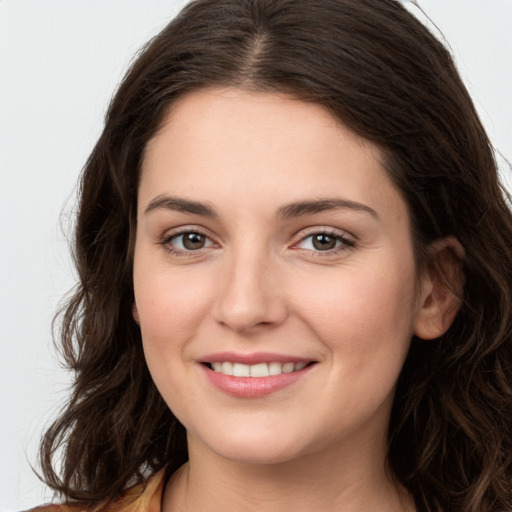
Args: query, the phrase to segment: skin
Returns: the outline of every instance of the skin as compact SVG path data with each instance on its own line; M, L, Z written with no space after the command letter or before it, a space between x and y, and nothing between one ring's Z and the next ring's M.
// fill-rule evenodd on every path
M448 327L453 315L445 313L450 297L428 272L418 275L413 252L410 221L405 201L387 176L378 149L343 126L322 107L272 93L259 93L227 88L196 91L178 100L146 150L138 198L138 220L134 260L135 320L140 324L147 363L156 385L172 411L187 428L190 460L167 484L163 511L180 510L305 510L381 511L414 510L411 499L386 473L386 436L395 385L413 334L427 338L436 337ZM266 352L304 358L315 363L298 381L267 396L252 398L233 397L211 385L200 362L207 354L226 351L247 354ZM352 202L347 206L308 212L286 209L289 204L327 198ZM201 233L203 246L192 250L183 246L182 230ZM335 247L321 251L313 243L313 234L326 233ZM182 200L201 202L208 210L182 211Z

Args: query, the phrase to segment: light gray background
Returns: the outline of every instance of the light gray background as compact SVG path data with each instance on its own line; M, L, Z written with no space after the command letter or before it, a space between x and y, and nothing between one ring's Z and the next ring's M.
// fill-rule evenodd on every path
M62 296L75 282L66 242L74 209L74 195L77 176L101 130L102 117L110 97L136 50L174 15L186 0L0 0L0 512L22 510L49 500L51 496L32 473L29 462L35 462L38 440L45 424L53 418L65 399L69 376L59 366L51 346L51 319ZM512 161L512 0L419 0L419 4L446 36L465 80L494 144L508 159ZM512 182L507 164L503 161L501 166L508 183Z

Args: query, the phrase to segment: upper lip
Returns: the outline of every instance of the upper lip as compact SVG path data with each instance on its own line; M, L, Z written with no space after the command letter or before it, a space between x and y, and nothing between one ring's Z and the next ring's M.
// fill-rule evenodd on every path
M274 362L285 363L289 363L312 362L313 360L309 358L283 354L258 352L259 353L246 353L224 352L220 352L207 355L203 357L198 361L201 363L229 362L251 365Z

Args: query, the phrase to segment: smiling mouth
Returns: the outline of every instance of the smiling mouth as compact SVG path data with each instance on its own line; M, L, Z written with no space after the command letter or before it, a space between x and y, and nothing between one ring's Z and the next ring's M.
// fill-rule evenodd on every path
M235 363L226 361L222 362L204 363L208 368L216 373L220 373L225 375L237 377L246 377L261 378L296 372L302 370L308 366L314 364L314 362L299 362L295 363L291 362L282 363L278 362L260 363L251 365L240 363Z

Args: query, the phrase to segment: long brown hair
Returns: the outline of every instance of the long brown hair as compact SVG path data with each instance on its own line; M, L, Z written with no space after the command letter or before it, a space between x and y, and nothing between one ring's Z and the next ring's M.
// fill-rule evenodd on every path
M428 246L435 240L454 235L465 248L463 302L456 320L446 334L433 342L414 339L398 383L389 430L389 462L395 477L411 492L419 511L488 512L512 510L512 224L509 198L499 183L493 151L470 98L456 70L450 54L436 38L396 0L195 0L144 48L122 82L108 110L104 130L82 173L74 253L80 281L61 313L60 341L67 365L75 372L73 392L62 414L44 436L40 452L45 482L69 499L92 504L112 497L146 470L154 471L167 464L170 473L187 460L185 430L160 397L145 365L139 328L132 318L132 260L138 180L144 150L174 100L188 91L211 86L232 86L255 90L284 92L324 106L353 131L379 146L385 155L387 170L406 200L411 214L416 255L420 265L428 264ZM60 454L63 465L55 469L52 461Z

